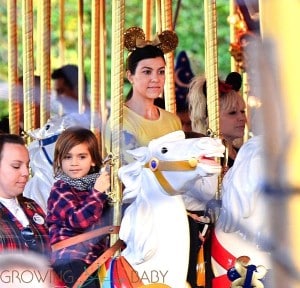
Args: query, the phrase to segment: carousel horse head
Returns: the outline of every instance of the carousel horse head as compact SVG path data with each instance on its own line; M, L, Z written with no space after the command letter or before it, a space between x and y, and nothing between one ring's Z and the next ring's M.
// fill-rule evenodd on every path
M82 115L76 113L72 113L63 117L56 116L49 119L43 127L26 133L34 140L28 146L31 162L30 160L30 165L33 175L28 182L24 191L24 196L33 199L46 211L47 201L53 182L54 182L52 164L53 164L54 150L56 141L61 132L67 128L73 126L84 126L86 122L82 120Z
M239 151L232 168L226 174L223 179L222 186L222 206L220 215L217 222L213 237L212 248L212 263L216 276L213 287L240 287L238 286L230 286L229 280L224 277L226 282L218 282L234 265L237 260L244 256L249 258L249 268L253 264L270 269L271 265L270 243L271 235L268 214L270 200L264 191L265 176L263 144L261 136L255 136L246 142ZM254 287L273 287L264 285ZM222 254L222 259L218 256Z
M153 283L152 273L156 273L156 283L164 283L173 288L185 287L187 269L188 265L189 237L189 229L185 207L181 195L187 191L197 179L213 176L220 173L221 167L214 159L223 156L224 148L220 140L207 137L186 139L183 131L176 131L151 141L147 147L140 147L127 152L134 156L135 161L120 168L118 174L125 187L123 194L123 202L131 203L125 210L120 229L120 238L127 244L122 254L138 273L145 284Z

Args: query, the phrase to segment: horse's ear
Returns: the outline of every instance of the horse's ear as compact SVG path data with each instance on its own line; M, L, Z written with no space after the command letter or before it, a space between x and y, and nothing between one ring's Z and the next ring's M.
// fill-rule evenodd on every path
M145 162L149 161L149 151L148 147L138 147L138 148L130 150L126 150L126 152L134 157L134 159L140 161L138 162L147 163Z

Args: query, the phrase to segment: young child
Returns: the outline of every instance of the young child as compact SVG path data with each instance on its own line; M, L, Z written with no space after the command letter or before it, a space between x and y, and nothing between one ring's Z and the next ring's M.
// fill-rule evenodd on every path
M104 193L110 186L110 177L108 172L100 172L102 162L96 137L90 130L79 127L72 127L65 130L59 137L55 146L53 167L54 171L54 176L57 181L53 184L48 201L47 210L47 222L49 229L50 241L51 245L82 233L88 230L92 230L97 226L103 225L105 208L108 208L108 196ZM62 279L68 287L72 287L82 272L108 248L109 242L109 236L107 235L101 238L96 238L52 252L51 260L53 269ZM89 278L89 287L99 287L98 276Z

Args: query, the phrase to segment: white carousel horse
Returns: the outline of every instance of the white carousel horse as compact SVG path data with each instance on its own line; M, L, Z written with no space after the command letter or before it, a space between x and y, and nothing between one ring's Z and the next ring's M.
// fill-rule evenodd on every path
M51 188L54 181L52 168L54 153L54 149L56 141L61 132L67 128L73 126L86 126L87 121L82 117L86 116L75 113L72 113L65 116L58 116L50 118L44 126L38 129L28 132L28 135L34 139L29 145L30 165L33 175L28 182L24 190L23 195L34 200L46 211L47 203Z
M224 147L219 139L205 138L185 139L183 131L177 131L151 141L147 147L142 147L128 151L137 161L121 167L118 172L119 176L125 187L123 194L123 203L131 203L125 211L121 224L119 236L126 243L126 247L121 253L136 271L143 282L146 286L152 283L162 283L173 288L181 288L186 287L186 278L189 254L189 229L185 207L181 195L200 179L209 182L211 177L217 177L220 171L220 165L209 157L223 157Z
M222 187L222 205L221 212L216 224L212 242L212 262L213 268L216 278L213 279L213 288L246 287L246 286L232 286L226 274L229 268L233 267L237 258L243 256L247 256L250 263L260 268L261 276L266 275L266 269L271 269L271 260L270 245L271 235L268 214L268 197L264 192L265 175L263 145L261 136L255 136L246 142L239 151L232 168L228 171L223 180ZM248 287L272 287L259 281L257 286L247 286ZM260 273L256 270L255 273Z

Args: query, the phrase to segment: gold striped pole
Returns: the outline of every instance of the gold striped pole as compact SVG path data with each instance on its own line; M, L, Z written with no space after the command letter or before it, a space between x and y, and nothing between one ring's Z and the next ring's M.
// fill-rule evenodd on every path
M236 19L236 5L235 0L230 0L229 3L229 17L228 17L230 36L230 43L235 43L236 41L236 31L235 27ZM230 59L231 61L231 71L237 71L237 64L233 56L232 55Z
M93 0L92 5L92 20L91 51L91 59L92 57L91 66L91 123L90 127L96 136L101 146L99 151L102 151L102 142L100 142L100 131L101 127L99 126L100 102L100 88L101 84L100 79L100 69L101 65L100 56L101 44L100 39L100 35L99 31L100 31L101 20L101 16L100 1Z
M84 98L85 90L84 69L84 37L83 33L84 21L83 0L79 0L78 3L78 111L80 114L84 113L85 107L85 103Z
M174 64L174 53L173 51L169 53L168 52L165 56L166 62L166 80L164 92L165 96L165 109L173 113L176 113L176 100L175 87ZM168 30L173 30L172 15L172 1L170 0L162 0L161 5L161 10L163 11L162 16L162 29L163 31Z
M123 64L124 56L124 30L125 0L112 0L112 50L111 52L113 56L112 58L111 79L111 114L110 118L111 132L112 153L115 157L112 172L112 177L111 190L113 191L114 205L114 220L113 218L114 225L120 225L121 217L121 212L122 188L118 176L118 170L120 166L120 144L122 123L123 107L123 88L124 62ZM113 242L117 239L113 239Z
M156 31L157 33L161 33L162 31L162 17L161 4L161 0L156 0L155 10L156 22Z
M300 123L299 102L299 74L300 60L299 56L300 46L300 39L295 31L300 24L300 2L296 0L285 1L277 0L259 1L262 41L267 50L264 57L268 59L271 65L261 76L262 86L268 88L270 93L262 91L265 123L266 169L267 181L276 193L270 195L277 206L271 206L272 230L274 234L272 239L275 243L275 248L272 256L277 255L273 262L274 288L285 287L295 288L300 286L300 263L298 257L300 253L299 241L300 237L299 229L300 225L300 179L299 174L300 152L300 131L297 125ZM275 76L267 81L271 75Z
M152 29L153 5L153 0L143 0L143 30L145 34L145 38L147 39L151 39L152 37Z
M205 67L206 77L207 99L208 121L208 134L212 137L220 137L219 124L219 100L218 77L218 60L217 37L217 21L216 4L216 0L205 0L204 3L205 25ZM221 193L222 173L218 179L218 187L216 191L215 198L217 200L221 200ZM219 209L217 208L211 212L212 221L216 221L219 215ZM225 155L226 159L228 157Z
M18 58L17 31L17 9L16 0L7 0L8 35L8 76L9 88L8 92L9 102L9 127L10 133L19 134L20 112L20 102L17 84L18 84L18 64L17 66Z
M24 128L25 131L31 131L34 127L35 112L34 105L34 71L33 38L33 4L32 0L23 0L22 4L22 11L23 33L22 37L23 49L23 94Z
M217 25L216 4L216 0L204 0L205 24L205 66L207 90L207 103L209 123L209 127L215 136L219 137L219 103L218 80L218 60L217 37Z
M209 122L208 126L212 136L216 137L220 137L219 124L219 100L218 77L218 64L217 29L217 21L216 4L216 0L205 0L204 3L205 25L205 71L206 75L207 95L207 100L208 118Z
M64 37L65 25L64 21L65 19L65 0L59 0L59 35L59 52L60 66L63 66L65 62L65 35Z
M41 30L41 37L40 50L39 48L40 54L40 89L40 121L39 126L34 128L43 127L46 123L50 116L50 105L51 83L51 61L50 57L51 53L50 49L51 45L51 0L44 0L39 2L40 24ZM39 87L35 87L36 89Z
M100 1L100 32L99 30L100 38L100 94L100 100L101 122L101 149L103 157L105 154L105 129L107 122L108 114L108 110L106 100L107 100L106 91L106 82L107 84L106 75L106 67L107 69L106 60L106 46L107 42L106 35L106 21L105 12L106 10L105 1Z

